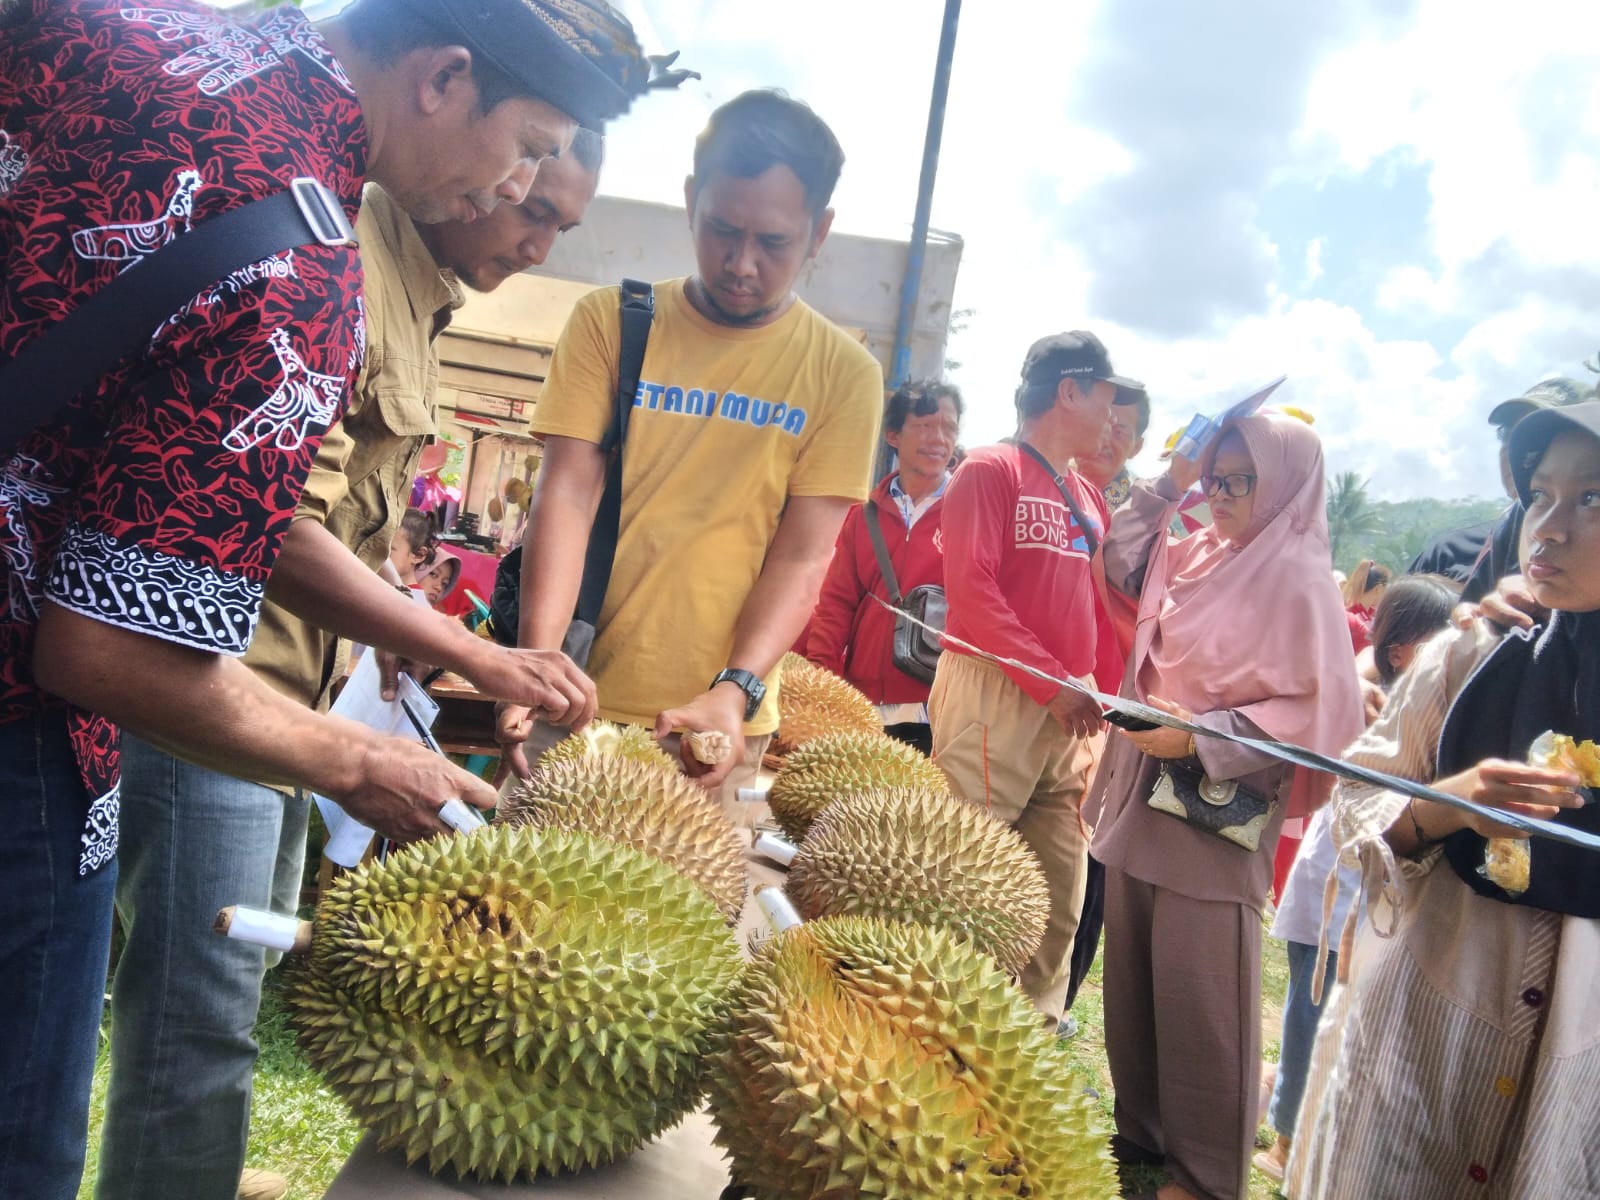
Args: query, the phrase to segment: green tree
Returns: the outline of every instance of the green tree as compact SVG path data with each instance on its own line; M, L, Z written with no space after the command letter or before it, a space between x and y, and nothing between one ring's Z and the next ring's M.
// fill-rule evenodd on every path
M1341 472L1328 483L1327 518L1333 562L1343 562L1345 552L1351 544L1379 531L1381 527L1381 519L1367 493L1367 481L1362 479L1354 472Z

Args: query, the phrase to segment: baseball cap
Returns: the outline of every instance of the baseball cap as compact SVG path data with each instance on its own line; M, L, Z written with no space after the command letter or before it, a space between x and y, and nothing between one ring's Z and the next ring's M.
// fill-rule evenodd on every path
M1029 348L1022 369L1023 382L1028 385L1054 384L1067 377L1104 380L1117 387L1116 404L1136 404L1146 388L1142 382L1114 374L1106 348L1096 335L1083 331L1071 331L1041 338Z
M1523 418L1538 410L1562 407L1593 398L1595 390L1574 379L1563 377L1554 377L1535 384L1520 397L1502 401L1491 410L1487 421L1505 432Z
M1532 475L1549 444L1560 434L1575 429L1600 439L1600 401L1591 397L1572 404L1547 407L1530 414L1516 424L1508 442L1511 470L1520 501L1526 506Z
M532 95L565 112L585 127L603 134L605 122L626 112L635 98L651 88L676 86L686 78L699 78L692 72L669 69L675 56L646 57L628 20L603 0L400 0L405 6L450 28L475 53L493 64Z

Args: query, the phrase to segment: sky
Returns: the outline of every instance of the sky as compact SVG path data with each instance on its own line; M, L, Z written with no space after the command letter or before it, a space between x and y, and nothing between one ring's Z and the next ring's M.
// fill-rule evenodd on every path
M1166 435L1198 411L1214 412L1281 373L1289 378L1274 400L1310 410L1325 441L1329 472L1357 471L1377 498L1496 496L1500 491L1489 408L1552 374L1594 380L1582 365L1600 346L1600 73L1600 5L1590 0L1343 0L1329 5L1266 0L1103 0L1072 4L996 4L963 5L931 221L965 240L954 307L974 310L948 349L969 408L962 440L976 446L1012 432L1012 394L1027 345L1043 334L1079 327L1101 335L1119 372L1147 381L1155 412L1143 468ZM704 80L646 98L610 132L603 191L679 203L694 137L714 106L750 86L777 86L806 101L836 130L848 158L834 200L839 231L906 238L912 219L943 3L924 0L620 0L649 51L677 49Z

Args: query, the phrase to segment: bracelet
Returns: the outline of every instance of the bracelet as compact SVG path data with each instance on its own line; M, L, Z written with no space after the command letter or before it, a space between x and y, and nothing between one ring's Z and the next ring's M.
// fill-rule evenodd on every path
M1435 840L1427 837L1420 824L1415 809L1416 797L1411 797L1408 801L1406 810L1411 822L1418 850L1433 844Z
M1197 745L1194 733L1190 733L1187 748L1186 757L1193 758L1198 757L1197 752Z

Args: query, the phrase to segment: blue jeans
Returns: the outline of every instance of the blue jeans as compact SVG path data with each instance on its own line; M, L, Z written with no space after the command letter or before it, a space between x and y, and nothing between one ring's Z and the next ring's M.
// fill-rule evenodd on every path
M1315 1039L1323 1004L1312 1004L1311 997L1317 954L1317 946L1288 941L1286 945L1290 975L1283 1013L1280 1059L1268 1114L1268 1124L1287 1139L1293 1137L1306 1084ZM1325 1003L1337 975L1337 952L1329 950L1324 964L1323 999Z
M69 1200L76 1196L84 1164L90 1094L108 962L115 861L84 877L77 872L89 799L80 780L63 715L58 711L0 725L0 1196L45 1200Z
M256 1045L253 1034L266 962L263 949L216 935L211 928L218 909L230 903L291 913L297 908L309 801L188 764L125 734L122 763L122 825L116 905L127 937L111 991L111 1066L96 1194L106 1200L234 1200L245 1156Z

